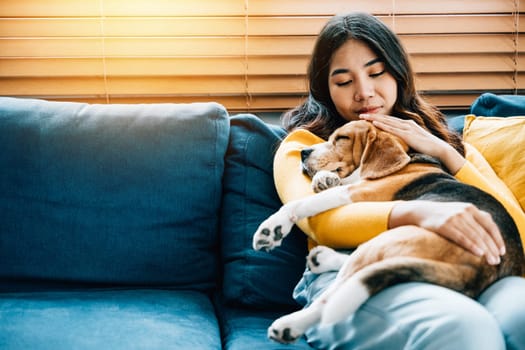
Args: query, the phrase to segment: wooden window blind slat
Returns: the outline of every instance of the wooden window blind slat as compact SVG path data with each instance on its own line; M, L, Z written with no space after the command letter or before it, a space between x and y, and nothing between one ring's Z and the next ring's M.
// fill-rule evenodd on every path
M296 105L306 94L305 72L316 35L332 14L356 10L372 12L399 34L411 56L418 79L418 89L442 108L467 107L480 92L523 93L525 89L522 77L525 61L521 58L525 50L525 14L521 12L523 1L513 0L444 0L440 1L394 0L313 1L295 0L272 1L268 0L203 0L196 3L167 0L134 1L108 0L19 0L0 2L0 95L43 97L52 99L109 102L195 101L215 100L234 110L283 110Z
M329 0L319 1L289 0L278 1L270 0L258 0L249 2L247 13L252 16L306 15L310 16L323 15L332 15L337 13L353 11L366 11L378 14L413 14L459 14L512 12L514 8L514 1L504 0L451 0L429 1L407 0L355 0L351 1ZM140 1L103 0L103 9L106 16L226 16L230 15L241 16L245 14L245 0L200 0L196 3L186 1L158 0L146 2ZM18 0L0 2L0 15L7 17L38 17L45 16L49 17L88 16L99 16L101 7L99 1L83 0Z
M244 76L245 71L250 75L264 75L268 76L289 75L303 76L308 63L308 56L264 56L260 57L250 57L250 65L246 69L244 57L168 57L161 58L139 57L106 58L106 73L110 76L208 76ZM525 70L525 60L521 60L515 65L513 53L485 54L424 54L414 55L412 59L415 70L418 74L427 73L464 73L513 72L516 66L520 71ZM97 58L48 58L34 59L20 58L18 59L0 59L0 78L15 77L49 77L51 73L55 77L102 75L103 69L103 62ZM60 70L53 69L60 65ZM272 70L267 70L270 65Z
M36 38L8 39L0 40L0 51L4 57L101 57L103 53L108 57L154 57L171 56L184 57L205 56L284 55L309 55L313 44L313 38L305 36L293 37L251 37L248 48L243 37L174 37L170 38L158 37L140 38L136 37L116 38L107 38L103 41L96 37L82 38ZM435 35L430 38L424 35L415 35L401 36L401 40L409 52L413 54L423 54L434 53L438 54L477 53L490 53L495 52L502 53L515 52L516 44L513 37L505 34L487 34L459 35ZM518 48L525 50L525 36L518 38Z
M132 95L156 95L160 94L191 95L198 97L205 95L215 95L235 94L242 95L246 90L252 94L299 94L305 90L304 80L293 76L270 77L266 76L253 76L247 89L243 76L208 76L176 77L159 77L151 76L146 78L140 77L112 77L107 80L107 90L111 93L122 95L128 93ZM83 94L95 94L104 82L103 78L91 77L86 77L81 80L76 77L57 77L52 79L36 78L10 78L4 79L0 87L0 94L4 95L14 92L18 95L31 96L45 91L49 94L65 95L72 92ZM421 74L419 83L420 89L426 92L433 91L468 91L472 90L481 91L489 89L504 90L508 85L513 83L513 72L503 74L499 73L477 73ZM525 83L519 81L517 89L525 89Z
M70 37L100 37L102 33L102 21L106 37L154 37L193 36L244 36L246 32L252 36L293 36L316 35L329 18L328 16L315 16L311 17L301 16L281 16L279 17L256 17L250 18L248 28L245 27L245 19L241 17L144 17L105 18L102 20L95 17L83 18L0 18L0 37L63 37L65 32ZM493 33L508 33L514 31L514 17L506 15L456 15L446 16L428 15L396 17L395 22L395 29L398 34L448 34L463 33L467 27L469 33L487 33L487 27ZM378 16L383 22L393 28L394 24L392 16ZM518 24L520 32L525 30L525 15L520 15Z

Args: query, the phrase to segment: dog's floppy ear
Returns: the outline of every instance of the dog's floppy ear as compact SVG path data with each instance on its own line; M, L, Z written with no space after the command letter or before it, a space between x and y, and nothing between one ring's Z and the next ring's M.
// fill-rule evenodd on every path
M360 174L363 179L377 179L391 174L403 168L410 162L410 158L406 152L407 148L401 140L394 136L371 125L367 135L365 148L361 160Z

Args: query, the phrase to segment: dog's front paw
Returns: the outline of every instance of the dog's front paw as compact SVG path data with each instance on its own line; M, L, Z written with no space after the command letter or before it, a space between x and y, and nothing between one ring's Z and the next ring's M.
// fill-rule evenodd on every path
M311 249L307 257L307 265L310 270L311 271L316 274L320 274L329 271L338 271L342 266L347 257L347 255L338 252L331 248L324 246L317 246Z
M335 173L330 171L325 170L321 170L314 175L312 179L312 186L313 190L317 193L330 188L341 185L341 180L339 176Z
M294 224L294 222L285 209L281 209L260 224L253 237L253 249L269 251L281 245L282 241L288 234L291 230Z

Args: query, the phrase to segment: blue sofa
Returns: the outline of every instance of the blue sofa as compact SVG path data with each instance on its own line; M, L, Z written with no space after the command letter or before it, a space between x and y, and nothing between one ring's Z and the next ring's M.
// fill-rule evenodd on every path
M95 105L2 97L0 105L0 349L248 349L302 349L309 348L305 341L287 348L266 339L266 327L278 316L297 308L291 297L292 289L303 272L306 243L303 235L296 231L283 248L270 254L251 250L251 237L259 223L281 205L273 185L272 170L273 153L284 135L282 128L269 125L250 114L230 116L222 106L215 103L118 105Z
M97 105L2 97L0 105L0 349L232 349L308 349L304 340L288 347L266 339L266 329L275 318L298 308L291 296L293 288L303 272L307 248L304 235L294 230L281 248L269 253L252 251L251 238L258 224L281 206L273 185L272 168L273 153L286 133L280 128L263 122L252 114L229 115L222 105L214 103L173 104ZM462 128L463 119L457 119L454 126Z

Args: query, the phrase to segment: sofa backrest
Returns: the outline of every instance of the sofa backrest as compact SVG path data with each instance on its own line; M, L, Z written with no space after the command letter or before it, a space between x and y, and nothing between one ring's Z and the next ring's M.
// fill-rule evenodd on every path
M252 248L253 235L260 224L268 217L279 209L282 205L275 188L273 174L273 160L275 152L286 133L281 127L265 123L252 114L240 114L230 118L230 140L225 163L225 174L223 184L223 201L221 227L221 246L224 272L223 279L222 295L226 304L269 310L288 308L297 308L298 304L293 300L293 290L304 270L307 252L306 236L296 226L280 247L270 252L256 251Z
M215 286L218 257L218 229L224 156L228 145L229 123L226 109L215 103L121 105L102 105L9 98L0 98L0 286L0 290L12 290L29 286L33 288L56 287L60 285L119 285L160 286L207 290Z

